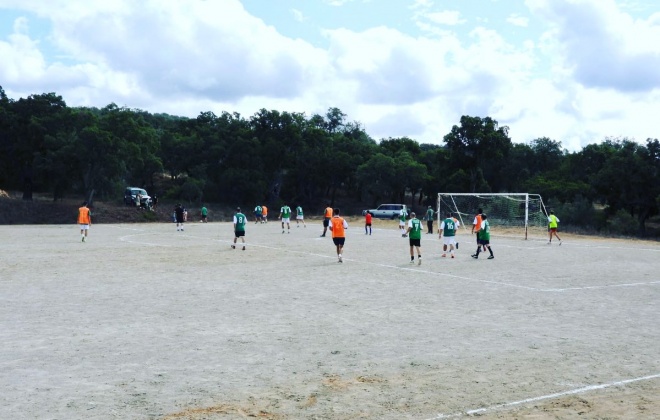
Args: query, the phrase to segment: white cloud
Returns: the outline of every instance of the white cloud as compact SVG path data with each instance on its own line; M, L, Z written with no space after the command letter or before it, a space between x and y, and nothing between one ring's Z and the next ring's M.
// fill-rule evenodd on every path
M493 24L469 27L459 12L430 16L431 0L418 0L410 13L424 36L408 33L402 28L383 25L360 30L345 28L322 31L329 46L322 50L299 38L288 38L257 17L250 15L238 0L181 2L173 0L91 2L80 0L21 0L13 4L52 22L52 31L46 38L32 39L28 17L17 20L12 34L0 42L0 80L9 97L55 91L71 105L104 106L110 103L179 115L194 116L204 111L238 112L247 117L262 108L322 114L330 107L338 107L352 120L360 121L374 138L408 136L422 142L440 142L462 115L491 116L507 126L514 141L527 141L546 135L574 149L610 136L657 137L647 126L660 112L660 90L657 85L658 19L652 15L645 20L635 20L618 9L612 0L525 0L534 19L547 26L542 36L515 43ZM50 42L67 61L53 61L53 54L43 55ZM292 8L293 15L303 18L302 12ZM510 22L521 16L509 14ZM455 25L462 22L460 34Z
M457 11L444 11L440 12L435 12L427 13L426 16L427 19L434 23L452 26L466 23L466 19L461 19L461 14Z
M299 22L303 22L305 19L304 14L299 10L295 9L291 9L291 12L293 16L295 21Z
M564 67L571 69L576 80L588 87L610 88L623 91L642 91L660 87L660 74L657 70L660 66L660 27L653 24L653 17L648 20L635 20L629 15L622 12L613 0L527 0L533 11L548 20L553 30L552 39Z
M521 16L516 14L512 14L507 18L507 22L515 26L523 27L527 27L529 23L529 19L526 17Z

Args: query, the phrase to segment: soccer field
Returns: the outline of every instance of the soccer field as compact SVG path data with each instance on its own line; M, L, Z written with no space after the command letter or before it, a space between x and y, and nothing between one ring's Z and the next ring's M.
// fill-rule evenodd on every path
M476 247L473 236L462 233L456 259L440 258L442 243L435 234L422 236L423 265L410 265L408 240L401 238L394 221L376 221L372 236L364 235L362 218L349 222L343 264L338 264L331 238L320 238L321 224L316 220L282 235L279 222L247 226L247 250L231 250L231 223L188 223L184 232L177 232L174 224L93 225L87 242L82 244L77 226L0 226L0 419L442 419L446 418L519 419L581 418L643 419L660 417L660 243L588 238L562 234L563 245L546 245L544 237L528 240L494 236L491 242L496 259L470 258Z

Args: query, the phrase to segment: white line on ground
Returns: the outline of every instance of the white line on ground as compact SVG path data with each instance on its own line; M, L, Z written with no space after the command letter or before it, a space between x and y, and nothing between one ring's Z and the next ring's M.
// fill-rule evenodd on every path
M400 266L385 264L366 262L361 260L360 263L381 267L433 275L466 281L476 282L520 289L548 293L558 293L572 291L613 288L620 287L651 286L660 284L660 281L617 284L596 286L591 286L564 288L541 288L488 280L476 279L462 276L425 270L417 267ZM255 243L245 243L246 247L262 248L325 258L336 258L335 255L316 254L305 251L299 251L293 250ZM165 234L164 232L158 232L129 235L123 236L118 240L130 243L137 243L152 246L172 247L172 245L133 241L127 239L129 238L146 235ZM184 236L188 238L196 239L209 240L222 243L233 244L232 240L217 239L186 234L179 233L178 236ZM342 260L346 262L357 262L357 260L346 258ZM529 249L536 249L540 247L533 247ZM243 245L239 242L237 245Z
M426 420L436 420L454 418L470 415L481 414L487 412L529 403L583 393L591 391L605 389L611 387L626 385L632 383L660 378L660 373L651 375L603 384L597 385L593 385L575 389L517 401L495 405L487 407L469 410L460 413L448 414L439 414L435 417Z

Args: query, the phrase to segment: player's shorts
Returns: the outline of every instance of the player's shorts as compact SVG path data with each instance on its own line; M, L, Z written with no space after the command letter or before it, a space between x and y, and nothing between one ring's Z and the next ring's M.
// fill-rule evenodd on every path
M405 227L405 221L399 221L399 226L401 227Z
M479 234L479 233L477 230L475 233L478 245L480 243Z
M334 237L336 238L331 238L333 239L333 243L337 246L341 245L342 247L345 243L345 237Z
M415 239L409 238L409 243L411 247L421 247L421 239Z
M456 244L456 240L455 236L443 236L443 245L454 245Z
M323 222L323 226L326 227L330 226L329 225L329 223L330 219L328 218L324 218Z
M89 224L81 224L79 225L81 230L89 230Z
M371 227L372 225L372 223L365 223L365 226Z
M262 216L262 214L260 213L255 212L254 215L256 219L260 219Z
M235 231L235 237L241 237L245 236L245 231Z
M479 245L489 245L489 240L483 239L479 239L478 242Z
M282 218L282 223L290 223L290 218Z
M296 220L302 220L304 219L303 215L297 215L296 218Z
M550 232L557 232L557 228L555 227L553 228L549 228Z
M184 219L182 215L182 217L178 217L177 215L176 219L176 223L184 223Z

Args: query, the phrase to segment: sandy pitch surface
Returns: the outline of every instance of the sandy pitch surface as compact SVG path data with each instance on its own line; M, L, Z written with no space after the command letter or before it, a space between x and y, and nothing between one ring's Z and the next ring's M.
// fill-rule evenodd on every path
M545 239L492 238L495 260L470 258L476 248L470 235L460 235L456 259L440 258L441 243L435 234L422 236L423 265L409 265L408 240L400 237L395 222L377 222L372 236L365 235L360 219L349 227L343 263L338 264L331 238L320 238L321 226L317 220L283 234L279 222L247 226L247 251L231 250L232 226L227 223L187 223L185 232L177 232L173 224L93 225L87 243L82 243L76 226L0 226L0 419L434 419L479 417L485 419L648 419L660 417L660 244L638 241L594 240L565 236L563 246L545 244Z

